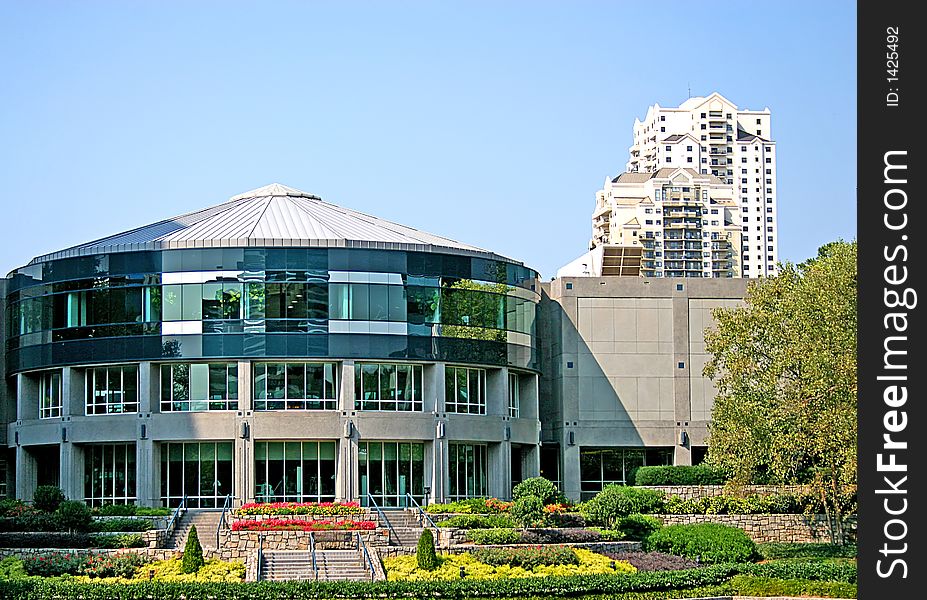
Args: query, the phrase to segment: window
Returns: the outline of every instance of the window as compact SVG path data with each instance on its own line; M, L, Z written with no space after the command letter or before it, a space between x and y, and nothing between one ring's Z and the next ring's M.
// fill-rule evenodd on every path
M134 443L125 443L121 444L88 444L83 446L84 462L84 502L91 506L98 506L110 504L134 504L136 499L136 448Z
M670 156L666 156L666 163L670 163L672 161L672 157Z
M691 152L693 149L694 148L690 145L689 145L686 147L687 151Z
M449 498L456 500L467 498L483 497L488 495L487 458L487 445L448 443Z
M774 231L773 230L773 228L771 227L767 227L767 231L770 232Z
M255 441L254 446L255 476L255 498L257 502L331 502L335 500L336 446L335 441L303 441L265 442Z
M748 217L744 217L743 216L742 221L746 223L747 222L749 222L749 218Z
M164 506L177 507L186 496L187 507L206 508L214 508L221 507L225 497L230 494L234 496L233 442L212 442L168 443L161 443L161 499Z
M746 163L747 161L747 157L742 157L741 160L742 163Z
M768 242L773 242L773 236L768 236L767 239Z
M767 194L771 194L772 192L772 188L766 188L766 192Z
M765 150L766 152L770 152L772 151L772 147L770 146L765 146Z
M665 132L665 127L662 127L661 125L660 130L661 132Z
M61 378L62 376L60 371L42 373L39 384L39 416L43 419L62 417L62 385Z
M329 285L329 318L341 320L400 321L407 321L407 301L405 287L398 285L333 283Z
M765 174L769 175L770 173L771 175L771 169L767 168L766 170L765 168Z
M773 222L773 217L769 216L766 219L766 221L770 223Z
M665 121L665 115L661 115L660 118L660 122Z
M423 388L422 365L400 364L381 364L359 363L355 365L355 409L369 411L402 411L421 412L423 408Z
M756 120L756 124L758 124L758 126L762 122L760 118L757 118Z
M360 478L360 493L362 505L368 505L368 493L379 506L398 507L406 506L408 492L420 503L424 503L425 472L424 465L424 443L363 441L358 444L358 471Z
M486 384L486 371L482 369L446 366L445 383L446 395L445 399L447 412L469 414L486 414L486 400L485 396Z
M289 362L287 363L254 363L254 408L259 411L272 410L335 410L337 406L336 363L321 363Z
M238 410L238 363L174 363L161 365L161 388L160 399L162 412L183 411L231 410Z
M774 250L773 246L767 246L767 250L768 252L772 252Z
M706 113L702 112L704 113L701 113L701 117L702 119L706 118Z
M645 225L651 225L653 224L653 220L649 219L646 219L645 221Z
M637 468L643 466L664 466L673 464L673 448L596 447L580 447L580 458L581 500L587 500L610 484L632 484L630 477Z
M645 209L645 214L652 214L653 210L654 209L648 208Z
M768 255L767 258L768 261L773 261L774 259L772 255Z
M86 415L105 414L138 413L138 367L134 366L90 368L85 373L86 409Z
M687 157L687 163L691 163L693 162L693 158L690 156L691 157Z
M520 401L519 376L514 373L509 373L508 378L508 412L510 418L519 418L520 414Z
M701 141L705 141L707 138L707 136L705 135L701 135Z

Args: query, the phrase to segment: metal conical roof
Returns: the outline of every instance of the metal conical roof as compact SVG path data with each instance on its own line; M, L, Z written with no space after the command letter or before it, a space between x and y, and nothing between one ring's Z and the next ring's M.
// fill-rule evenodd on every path
M314 195L276 183L231 197L226 203L171 218L36 258L29 264L71 257L130 251L235 247L332 247L439 252L473 255L516 262L476 247L329 203Z

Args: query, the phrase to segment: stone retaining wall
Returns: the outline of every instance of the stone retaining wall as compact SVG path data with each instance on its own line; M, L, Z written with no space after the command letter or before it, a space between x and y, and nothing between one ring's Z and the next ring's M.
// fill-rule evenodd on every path
M260 536L263 535L263 547L264 551L285 550L309 550L311 532L314 536L317 550L340 549L355 549L357 544L357 531L339 531L335 530L314 532L296 531L269 531L263 532L222 530L219 539L220 557L224 560L236 560L245 561L250 553L255 553L260 545ZM359 531L364 543L370 547L388 544L388 529Z
M715 523L737 527L743 530L757 543L777 542L782 543L830 542L829 531L825 515L762 514L732 515L711 515L652 515L662 521L664 525L704 523ZM855 517L848 520L845 529L850 540L855 540L857 523Z

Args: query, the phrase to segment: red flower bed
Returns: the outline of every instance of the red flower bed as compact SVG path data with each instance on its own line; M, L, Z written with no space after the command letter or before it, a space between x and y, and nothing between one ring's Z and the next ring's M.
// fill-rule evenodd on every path
M269 519L261 521L241 520L233 522L231 529L235 531L278 531L282 530L295 531L317 531L340 530L372 530L376 528L376 523L372 521L339 520L335 521L309 521L293 519Z
M312 515L331 516L363 513L364 509L360 507L359 502L306 502L302 503L292 502L276 502L272 503L251 503L245 504L235 512L240 515Z

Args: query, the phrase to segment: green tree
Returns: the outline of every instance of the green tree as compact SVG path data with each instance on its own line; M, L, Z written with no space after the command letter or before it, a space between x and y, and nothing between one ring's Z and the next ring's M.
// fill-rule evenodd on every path
M199 541L195 524L191 528L188 534L184 548L182 559L182 573L195 573L205 564L202 547Z
M766 481L774 484L808 484L826 508L832 541L843 541L843 518L854 510L857 473L857 379L856 375L857 295L856 244L839 241L823 246L816 257L798 265L784 264L778 277L750 281L745 306L713 310L716 327L706 332L706 348L711 357L703 373L714 380L718 390L714 404L709 437L709 462L730 472L733 484Z
M512 517L521 527L525 528L543 526L545 522L545 517L544 504L540 497L531 495L527 495L515 500L511 510Z
M422 533L418 541L416 555L418 568L423 570L430 571L438 567L439 563L436 553L433 534L430 529L425 528Z

